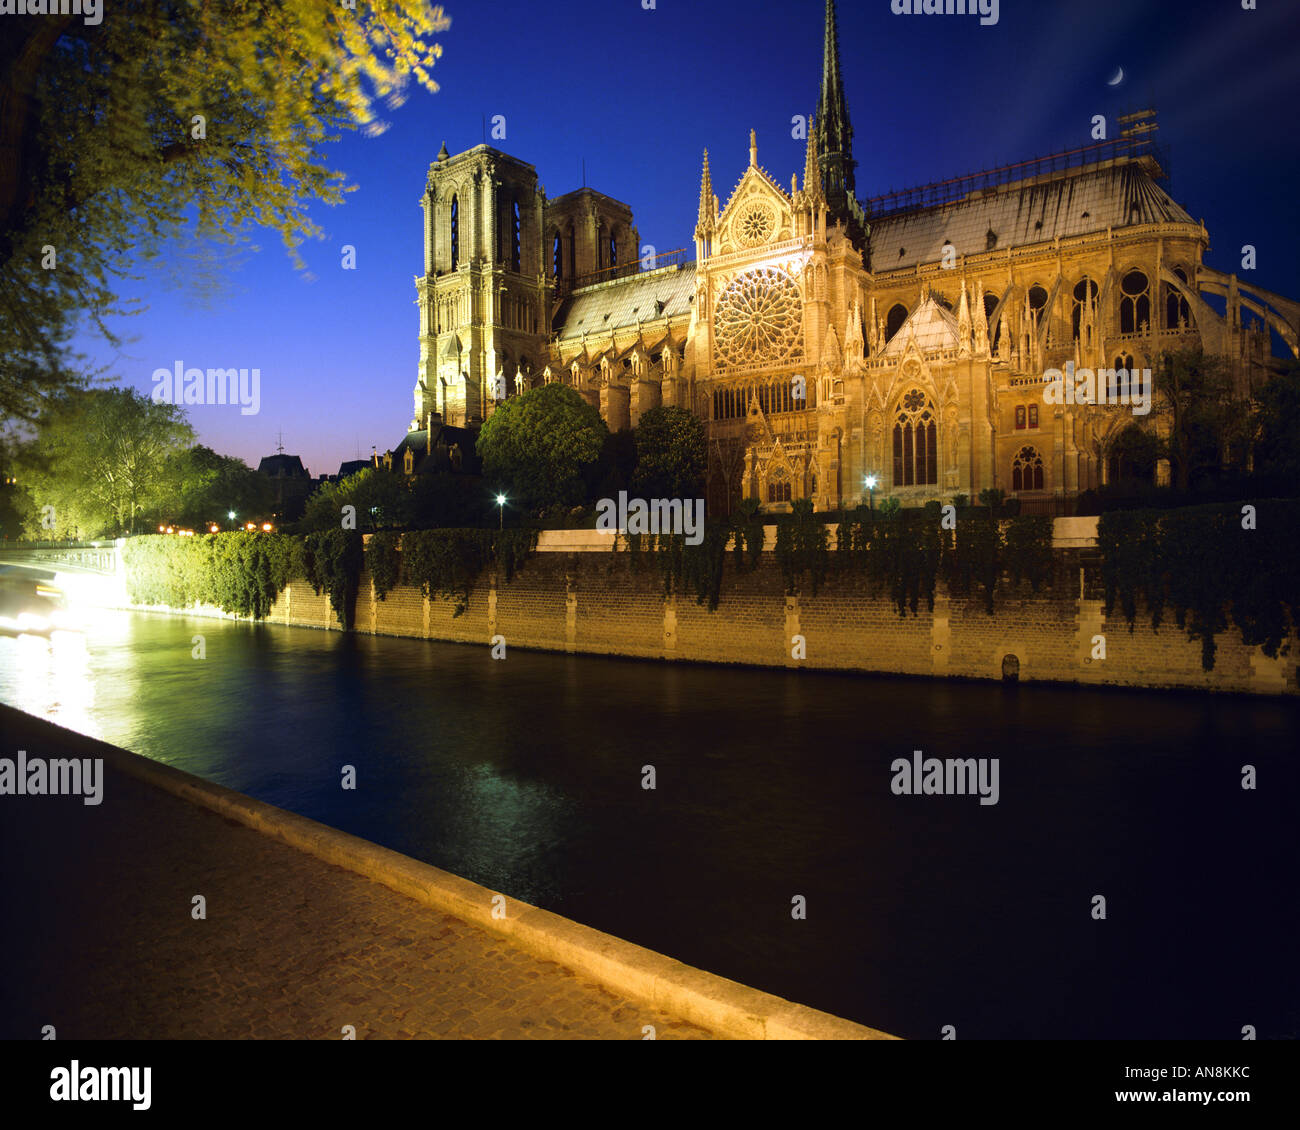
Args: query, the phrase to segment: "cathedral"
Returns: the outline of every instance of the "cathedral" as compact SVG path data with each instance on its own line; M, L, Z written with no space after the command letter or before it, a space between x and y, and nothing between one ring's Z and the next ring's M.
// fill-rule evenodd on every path
M856 195L853 132L843 91L834 3L827 0L821 88L801 170L785 186L762 167L751 130L747 164L723 203L705 150L693 248L642 259L631 207L588 187L548 199L533 166L484 144L452 157L443 146L429 171L424 197L424 275L416 280L421 356L405 460L453 436L464 440L505 399L544 383L565 382L599 410L611 431L629 428L651 407L679 405L707 423L709 513L723 515L744 497L777 511L806 498L819 510L858 505L873 491L910 505L996 487L1021 500L1023 512L1049 513L1061 500L1134 472L1123 453L1144 450L1140 439L1168 426L1156 377L1156 412L1139 416L1125 404L1082 403L1049 394L1054 370L1143 372L1162 351L1197 346L1225 358L1243 391L1269 373L1273 331L1300 357L1300 304L1205 266L1209 232L1167 194L1150 111L1121 118L1122 136L1046 158L859 202ZM1168 466L1153 457L1137 474L1167 482Z

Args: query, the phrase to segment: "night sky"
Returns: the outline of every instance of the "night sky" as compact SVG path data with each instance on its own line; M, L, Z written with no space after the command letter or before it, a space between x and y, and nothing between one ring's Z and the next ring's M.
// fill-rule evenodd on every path
M243 417L237 406L188 409L202 442L255 464L282 442L316 474L336 471L340 461L397 445L410 418L418 355L414 278L422 269L420 196L428 167L444 140L453 155L484 141L494 115L505 115L506 138L487 142L534 165L551 198L581 186L584 157L588 185L630 204L643 242L662 250L693 246L702 149L709 148L715 190L723 204L748 164L748 130L757 130L759 162L784 186L803 165L804 142L791 137L791 118L816 110L822 55L824 0L796 0L785 6L705 0L659 0L650 12L637 0L464 3L450 0L436 95L411 86L407 103L384 114L391 128L373 139L352 132L328 148L327 159L359 186L342 207L314 211L327 237L301 248L315 280L294 271L277 234L254 232L257 248L234 262L218 257L142 267L137 291L148 312L115 324L130 339L119 353L87 335L79 345L124 382L148 393L158 367L258 367L261 371L261 414ZM981 27L976 16L894 16L887 0L840 5L839 38L861 198L1088 144L1093 114L1106 114L1114 137L1118 115L1151 105L1159 112L1158 142L1169 150L1173 197L1210 229L1208 264L1300 299L1295 145L1300 76L1295 54L1300 8L1293 0L1258 0L1258 11L1242 10L1241 0L1091 0L1087 3L1002 0L997 25ZM1241 246L1257 247L1257 271L1241 272ZM357 271L340 269L342 245L356 246ZM1125 80L1106 84L1121 66Z

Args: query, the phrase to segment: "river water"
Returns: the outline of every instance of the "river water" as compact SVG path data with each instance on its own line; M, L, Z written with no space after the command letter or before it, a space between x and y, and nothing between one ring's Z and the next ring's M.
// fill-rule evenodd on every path
M1296 951L1299 888L1300 706L1291 701L675 665L514 651L498 662L482 647L195 619L100 611L78 636L0 638L1 701L413 856L492 888L743 983L909 1038L937 1038L950 1025L958 1038L1223 1038L1300 1036ZM895 796L891 763L918 750L928 757L998 758L999 802L982 806L977 796ZM1242 766L1254 765L1258 788L1242 789ZM357 788L340 787L345 765L355 767Z

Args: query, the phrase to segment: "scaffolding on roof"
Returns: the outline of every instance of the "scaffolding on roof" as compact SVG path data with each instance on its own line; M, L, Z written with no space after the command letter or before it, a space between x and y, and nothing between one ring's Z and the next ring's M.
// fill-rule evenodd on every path
M977 173L878 195L865 202L869 219L957 203L978 192L1070 169L1115 160L1140 161L1155 180L1167 180L1167 156L1151 137L1155 125L1145 122L1140 126L1126 130L1122 136Z

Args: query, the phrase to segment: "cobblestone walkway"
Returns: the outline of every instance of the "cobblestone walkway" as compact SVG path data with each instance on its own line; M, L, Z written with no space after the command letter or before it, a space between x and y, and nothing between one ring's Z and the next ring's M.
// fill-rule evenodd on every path
M106 767L105 803L91 807L72 797L0 796L0 1038L39 1039L43 1025L54 1024L59 1039L342 1039L345 1024L354 1026L356 1038L642 1039L651 1024L658 1039L711 1039L710 1032L616 996L564 967L517 950L507 941ZM0 707L1 756L75 756L41 724ZM205 896L207 920L191 918L192 897Z

